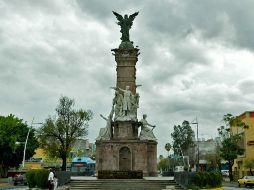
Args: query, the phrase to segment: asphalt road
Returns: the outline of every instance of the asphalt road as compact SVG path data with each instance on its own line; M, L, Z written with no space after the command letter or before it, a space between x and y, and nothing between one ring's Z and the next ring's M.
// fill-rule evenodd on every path
M242 186L240 187L236 186L232 186L228 187L229 186L223 186L224 188L224 190L250 190L248 189L254 190L254 187L246 187Z

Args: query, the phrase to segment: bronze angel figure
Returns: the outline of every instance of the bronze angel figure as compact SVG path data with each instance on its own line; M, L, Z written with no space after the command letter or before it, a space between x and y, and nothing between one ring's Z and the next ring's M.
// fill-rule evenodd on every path
M121 28L120 33L121 31L122 35L120 39L121 39L123 43L124 42L130 41L129 36L129 30L130 30L133 23L133 21L138 14L140 12L136 12L128 17L127 13L126 15L125 13L124 17L121 15L113 11L113 13L116 17L118 21L117 23Z

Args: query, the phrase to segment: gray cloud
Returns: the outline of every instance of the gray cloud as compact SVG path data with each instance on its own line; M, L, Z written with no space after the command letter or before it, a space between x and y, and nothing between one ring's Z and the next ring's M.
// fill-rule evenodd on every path
M101 113L107 115L110 111L113 91L108 88L115 85L116 77L115 68L116 64L110 50L117 47L120 42L120 28L115 24L116 20L111 11L114 10L122 14L130 14L136 11L140 11L131 30L131 39L140 49L141 54L137 66L137 83L144 85L138 89L141 97L140 101L139 118L143 113L147 113L149 122L158 125L155 134L159 139L158 154L167 154L164 150L164 144L170 140L173 125L181 124L183 120L192 121L197 115L200 125L200 136L209 138L216 136L217 129L221 124L221 118L225 113L240 114L245 111L253 110L254 96L252 87L254 82L252 65L254 60L252 35L254 28L252 23L254 15L252 10L254 5L251 0L235 1L224 0L216 1L200 0L166 1L162 0L158 1L103 1L99 0L91 1L48 1L17 0L9 1L0 1L0 85L1 91L0 114L4 115L12 113L29 122L34 116L37 121L43 121L49 115L53 114L58 100L61 95L66 95L76 100L76 106L93 110L95 115L90 128L89 139L93 142L98 134L100 127L104 127L104 121L97 116Z

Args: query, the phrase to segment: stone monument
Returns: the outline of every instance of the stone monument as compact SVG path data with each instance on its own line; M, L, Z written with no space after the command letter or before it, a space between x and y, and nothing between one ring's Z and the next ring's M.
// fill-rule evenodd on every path
M141 171L144 176L157 176L157 141L153 133L154 125L149 124L146 119L148 115L144 114L142 119L138 121L137 114L137 110L139 107L139 95L136 91L138 86L136 83L136 64L138 60L139 50L138 48L134 48L133 43L130 39L129 32L133 23L133 21L138 14L137 12L129 16L127 15L122 16L119 14L113 11L113 13L116 17L118 21L117 23L121 28L121 43L118 48L112 50L115 57L117 74L116 87L110 87L116 92L112 102L111 112L107 118L102 115L100 116L106 120L106 127L100 129L100 133L96 140L96 169L98 173L105 171ZM138 134L140 129L140 135Z

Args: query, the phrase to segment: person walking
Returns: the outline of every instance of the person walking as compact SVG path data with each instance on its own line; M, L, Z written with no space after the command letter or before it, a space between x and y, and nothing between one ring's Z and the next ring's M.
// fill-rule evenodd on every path
M49 169L48 183L48 186L49 190L53 190L54 188L54 174L52 170L53 169Z

